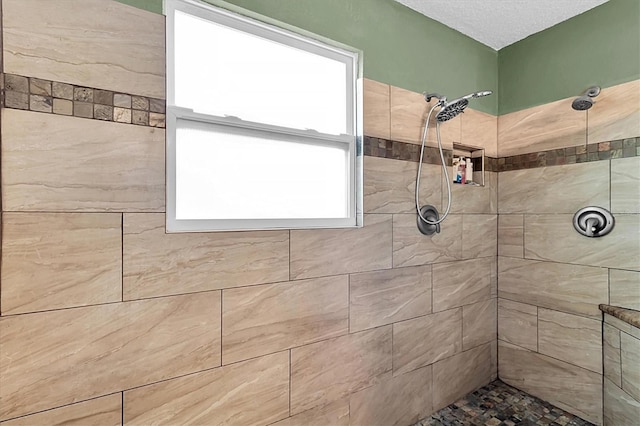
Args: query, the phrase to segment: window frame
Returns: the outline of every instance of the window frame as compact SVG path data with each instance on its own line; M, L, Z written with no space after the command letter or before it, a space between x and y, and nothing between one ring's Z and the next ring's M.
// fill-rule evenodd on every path
M196 0L164 0L164 13L166 17L166 88L167 92L166 133L166 232L207 232L241 230L330 228L347 228L363 226L363 180L362 83L362 52L299 30L293 31L286 29L286 25L222 2L215 5L202 3ZM313 130L304 130L248 121L236 117L205 114L175 104L175 73L174 18L176 10L181 12L289 46L342 62L347 66L346 80L347 84L347 134L336 135L326 134ZM244 130L248 133L266 133L287 140L321 146L340 146L349 155L348 186L348 216L337 218L226 219L176 219L176 135L179 121L186 121L198 126L231 127Z

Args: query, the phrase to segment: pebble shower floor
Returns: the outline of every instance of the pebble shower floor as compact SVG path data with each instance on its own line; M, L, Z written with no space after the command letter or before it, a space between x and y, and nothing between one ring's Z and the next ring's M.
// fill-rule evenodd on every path
M429 417L417 422L412 426L453 426L472 425L495 426L512 426L516 425L525 426L549 425L556 426L593 426L593 424L539 399L497 380L473 392Z

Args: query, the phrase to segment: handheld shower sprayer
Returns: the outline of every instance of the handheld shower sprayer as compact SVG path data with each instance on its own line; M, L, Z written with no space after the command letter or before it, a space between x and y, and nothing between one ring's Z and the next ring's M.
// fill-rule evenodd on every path
M472 93L452 101L448 102L446 97L435 93L423 93L426 102L430 102L434 98L439 100L433 105L429 111L423 133L418 170L416 180L415 197L417 216L417 225L420 232L426 235L430 235L440 232L440 223L443 222L449 213L451 206L451 185L443 152L440 134L440 127L441 123L452 119L464 111L468 104L470 99L491 95L493 91L487 90ZM419 192L421 172L425 145L432 113L437 107L441 107L436 116L436 129L437 141L445 180L447 185L448 203L444 214L440 217L436 208L431 205L427 205L420 207L419 198Z
M478 98L491 95L493 92L489 90L485 91L481 91L469 94L469 95L463 97L466 98Z
M437 122L444 122L454 118L465 110L468 105L470 99L487 96L492 94L492 91L478 91L448 102L447 103L446 97L439 98L442 105L441 110L437 113L436 118Z

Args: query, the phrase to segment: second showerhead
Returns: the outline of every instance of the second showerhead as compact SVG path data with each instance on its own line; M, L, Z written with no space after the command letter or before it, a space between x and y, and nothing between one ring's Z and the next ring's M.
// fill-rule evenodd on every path
M580 96L572 102L572 108L575 110L582 111L587 110L591 108L595 102L593 99L599 95L601 90L599 86L593 86L588 89Z

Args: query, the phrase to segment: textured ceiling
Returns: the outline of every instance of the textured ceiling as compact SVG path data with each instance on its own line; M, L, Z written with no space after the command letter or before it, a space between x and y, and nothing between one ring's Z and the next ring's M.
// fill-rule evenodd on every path
M496 50L502 48L584 12L604 3L609 0L429 0L395 0Z

